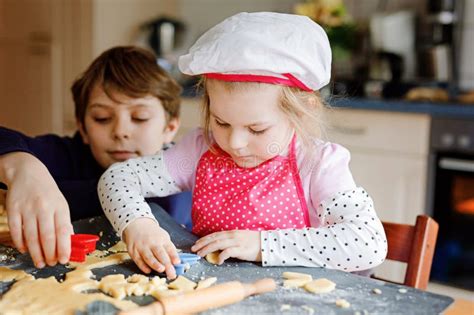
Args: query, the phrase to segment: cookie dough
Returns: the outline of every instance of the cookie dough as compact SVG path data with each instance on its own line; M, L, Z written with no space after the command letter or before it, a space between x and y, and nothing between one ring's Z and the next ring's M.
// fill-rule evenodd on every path
M66 273L64 282L59 282L53 277L42 279L37 279L21 270L15 270L5 267L0 267L0 281L11 281L16 280L8 292L3 295L0 301L0 308L3 313L11 313L34 314L38 313L53 314L72 314L78 310L84 310L87 304L99 300L108 302L123 310L128 310L138 307L134 302L122 299L128 296L150 295L157 299L167 296L180 294L192 290L196 287L196 283L180 275L175 281L167 285L166 278L161 278L157 276L150 278L141 274L134 274L127 278L122 274L105 275L100 281L95 280L91 269L122 263L131 259L129 255L121 252L107 256L110 251L102 251L98 250L86 256L86 261L82 263L72 262L67 267L75 269ZM199 282L199 289L211 286L218 278L209 278ZM123 244L116 244L115 250L119 251L123 248ZM99 290L104 293L84 293L89 290Z
M24 314L73 314L77 310L85 310L86 305L94 301L100 300L108 302L123 310L129 310L138 307L136 304L130 301L120 301L112 298L101 293L90 293L92 294L81 293L85 290L98 287L97 281L90 279L91 274L90 270L81 269L69 272L64 282L60 283L53 277L41 279L35 279L32 277L26 277L14 283L10 289L5 293L0 301L0 308L4 314L15 314L19 313Z
M119 264L131 260L130 256L126 253L120 253L114 254L104 257L107 253L100 251L96 251L91 255L86 256L86 260L83 262L69 262L68 267L73 268L90 269L101 268L115 264ZM103 253L103 255L100 254Z
M64 281L60 283L53 277L42 279L35 279L30 275L25 275L24 271L13 270L8 268L2 270L1 275L9 275L10 281L14 279L12 275L19 280L15 282L9 290L5 293L0 301L0 308L3 313L15 313L34 314L38 313L51 314L72 314L77 310L84 310L86 305L94 301L100 300L108 302L123 310L129 310L137 307L137 305L131 301L121 301L100 293L94 293L88 294L83 292L87 290L99 289L99 282L92 279L93 275L90 269L106 267L107 266L124 262L130 259L129 255L125 253L116 254L105 257L106 252L96 251L86 257L86 261L82 263L71 262L68 267L76 269L67 273Z
M211 277L206 279L205 279L198 282L198 284L196 288L196 290L207 288L213 285L217 280L217 278L215 277Z
M295 278L297 279L292 279L284 280L283 284L284 288L290 289L291 288L303 287L303 286L312 281L312 279L302 278Z
M327 293L332 291L335 289L336 285L335 283L325 278L322 278L311 281L304 285L305 290L312 293L318 294L323 293Z
M14 280L18 280L22 279L26 277L32 277L22 270L14 270L7 267L1 267L0 265L0 282L9 282Z
M171 289L182 291L191 291L196 287L196 283L182 276L178 276L173 282L169 283L168 288Z
M119 241L113 246L108 249L108 251L114 253L127 252L127 245L123 241Z
M347 300L343 299L339 299L335 301L336 306L340 307L341 308L348 308L350 307L350 303Z
M216 265L219 263L219 254L222 252L220 251L217 251L210 253L205 256L205 259L210 263Z
M306 279L310 281L312 280L312 276L308 274L303 273L291 272L283 272L282 275L283 278L286 279Z

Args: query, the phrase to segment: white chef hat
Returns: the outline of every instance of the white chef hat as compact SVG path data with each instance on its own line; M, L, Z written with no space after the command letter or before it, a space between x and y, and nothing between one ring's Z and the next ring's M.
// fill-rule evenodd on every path
M190 49L188 54L179 57L179 68L186 75L204 75L208 77L226 81L242 81L261 82L295 86L307 91L318 90L329 83L331 70L331 48L325 31L316 23L307 17L297 15L267 12L249 13L243 12L230 17L213 27L201 36Z

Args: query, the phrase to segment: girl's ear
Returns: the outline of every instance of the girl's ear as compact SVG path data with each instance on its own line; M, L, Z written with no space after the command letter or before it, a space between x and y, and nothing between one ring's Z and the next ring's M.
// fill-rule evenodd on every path
M79 132L82 138L84 144L89 144L89 138L86 131L83 123L78 120L76 120L76 124Z
M180 125L180 121L179 118L171 118L167 123L163 132L163 137L164 143L171 143L174 138L178 130Z

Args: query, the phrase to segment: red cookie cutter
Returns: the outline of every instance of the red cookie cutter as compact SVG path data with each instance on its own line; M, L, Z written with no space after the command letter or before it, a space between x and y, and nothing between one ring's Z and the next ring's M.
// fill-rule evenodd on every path
M98 235L86 234L72 234L71 237L71 250L70 261L79 262L84 262L85 260L86 254L93 252L96 248L96 243L99 239Z

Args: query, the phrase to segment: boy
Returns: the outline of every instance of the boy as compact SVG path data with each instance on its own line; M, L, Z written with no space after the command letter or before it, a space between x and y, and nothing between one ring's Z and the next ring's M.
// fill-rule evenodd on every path
M13 243L22 252L29 251L36 267L41 268L47 264L52 266L59 262L65 264L70 258L70 234L74 233L70 221L102 214L96 188L99 177L105 169L114 163L134 157L154 154L173 139L179 126L180 86L157 65L155 55L145 50L134 47L116 47L103 52L74 83L71 89L73 95L78 132L72 137L60 137L56 135L45 135L32 138L15 131L0 127L0 182L8 187L6 202L10 230ZM189 195L160 200L160 204L166 209L172 204L184 210L170 214L181 223L189 223Z

